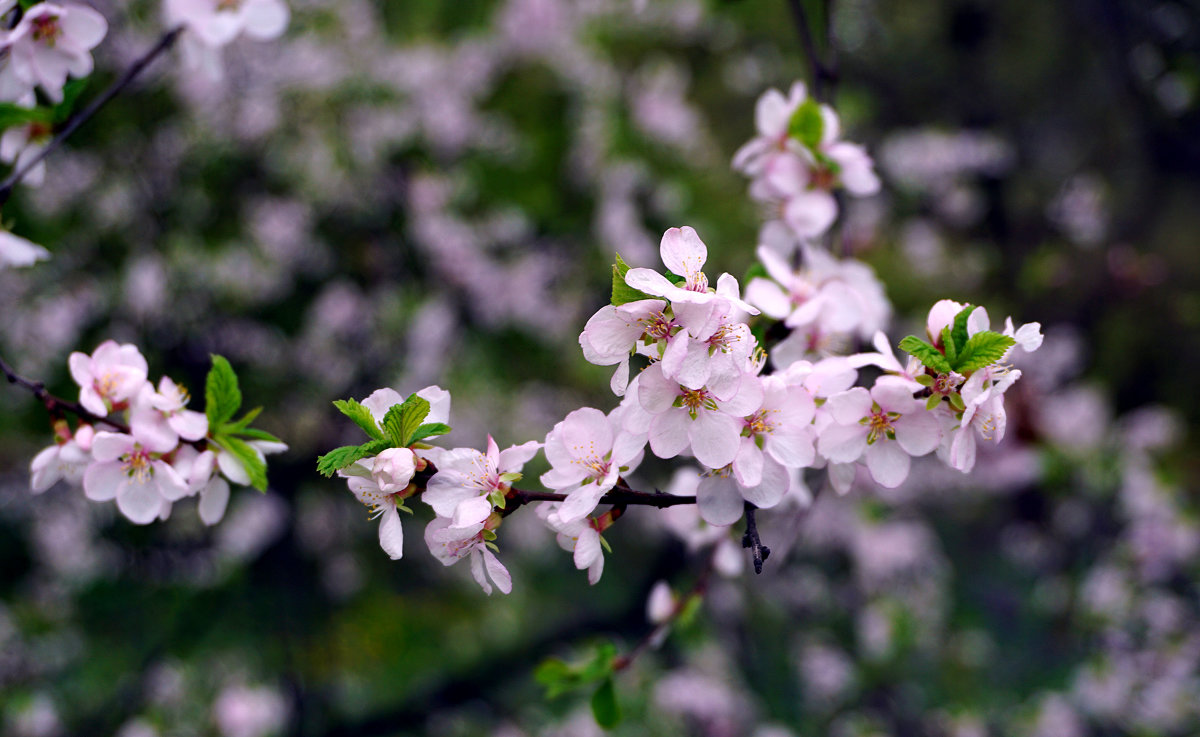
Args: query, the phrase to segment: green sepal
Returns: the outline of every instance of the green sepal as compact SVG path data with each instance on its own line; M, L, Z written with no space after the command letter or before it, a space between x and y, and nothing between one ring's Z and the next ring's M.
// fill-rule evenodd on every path
M506 503L505 493L501 489L496 489L488 494L488 500L492 505L494 507L501 509L505 509Z
M965 403L960 394L956 392L947 396L950 402L950 403L954 408L960 411L965 410Z
M964 374L990 365L1000 360L1010 347L1015 344L1015 339L990 330L974 334L959 353L957 371Z
M250 478L250 483L252 487L261 492L265 492L267 487L267 467L265 462L249 444L243 440L232 436L219 434L213 438L213 441L240 461Z
M820 105L810 97L795 110L788 122L788 135L797 140L810 149L817 149L823 137L825 123L821 114Z
M337 471L342 469L367 456L375 455L391 446L388 440L376 440L357 446L343 446L335 449L319 457L317 465L318 472L327 477L331 476Z
M927 400L925 406L927 410L932 410L936 408L941 401L943 395L936 394L932 394Z
M484 529L482 535L484 540L489 542L494 541L498 538L497 533L493 530Z
M10 102L2 102L0 106L0 130L19 125L37 122L49 126L52 121L52 111L46 108L39 107L29 108L23 107Z
M374 418L370 410L356 400L352 399L345 400L334 400L333 405L343 414L349 418L373 439L380 440L385 437L380 429L379 424Z
M912 335L903 338L898 347L918 359L922 364L931 368L940 373L951 373L953 369L946 360L945 356L930 344Z
M623 261L620 255L616 254L614 264L612 268L612 279L611 302L614 306L618 306L645 299L652 299L652 296L631 287L625 281L625 276L630 267Z
M411 441L406 445L410 446L426 438L446 434L450 432L452 428L444 423L427 423L419 426L409 439Z
M420 396L414 394L406 398L403 403L393 405L387 412L381 424L387 439L392 442L392 447L406 447L412 443L411 439L421 425L430 410L429 402Z
M506 472L498 477L500 482L503 483L510 484L519 481L523 478L523 474L519 472Z
M933 385L934 381L934 377L924 373L917 375L914 380L919 384L925 387L929 387Z
M414 514L413 510L402 503L403 502L398 501L396 507L398 511L404 512L410 515Z
M609 677L603 681L598 689L593 694L590 702L593 715L598 725L606 730L615 728L621 722L621 714L615 691L613 679Z
M493 542L484 542L485 546L494 553L499 553L500 551L497 544Z
M611 555L613 551L608 542L603 536L599 536L599 541L602 548L605 552Z
M210 428L219 428L233 417L242 404L242 398L236 374L227 360L218 354L211 354L212 366L206 377L205 388L205 413L208 419Z

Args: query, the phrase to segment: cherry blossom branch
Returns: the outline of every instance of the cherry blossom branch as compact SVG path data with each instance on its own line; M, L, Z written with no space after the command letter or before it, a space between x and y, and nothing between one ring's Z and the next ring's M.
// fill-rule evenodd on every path
M744 507L747 524L745 533L742 540L742 547L751 549L755 573L761 574L764 561L768 558L771 552L769 547L762 544L757 527L755 515L757 508L753 503L746 501Z
M678 496L657 491L650 493L630 489L621 478L613 490L601 497L599 504L609 504L621 507L632 505L650 506L660 508L697 503L696 496ZM506 507L502 512L506 516L521 506L536 501L564 501L568 494L549 492L529 491L513 488L506 499Z
M668 616L648 632L628 653L616 657L613 662L613 671L617 672L627 669L637 658L661 640L663 635L682 615L690 606L692 601L703 597L707 591L708 585L715 567L717 548L714 549L691 589L678 598Z
M813 95L819 102L827 102L832 98L839 76L836 53L832 40L832 26L830 18L832 11L832 0L824 0L823 6L826 37L826 48L829 53L829 61L824 60L818 50L815 41L811 23L801 0L787 0L799 36L810 66L813 84Z
M91 118L105 105L125 89L158 57L171 48L184 30L184 26L180 25L166 32L153 47L130 65L122 75L83 109L69 117L49 143L34 156L25 162L0 183L0 205L4 204L10 197L15 186L37 165L56 149L81 126Z
M103 423L115 429L119 432L127 434L131 432L129 426L122 422L93 414L77 402L69 401L52 394L46 390L44 382L32 380L19 375L0 357L0 368L9 382L29 391L42 403L53 417L61 418L66 411L94 424Z

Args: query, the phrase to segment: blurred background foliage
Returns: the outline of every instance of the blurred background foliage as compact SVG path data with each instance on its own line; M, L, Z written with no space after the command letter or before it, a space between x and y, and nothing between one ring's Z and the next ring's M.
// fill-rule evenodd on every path
M760 216L728 160L753 133L754 100L809 73L785 0L459 0L453 3L296 0L286 40L228 48L225 80L211 84L167 59L51 157L44 187L20 190L4 212L15 232L50 247L55 258L31 270L0 272L0 350L21 372L71 396L65 356L109 338L138 343L158 374L200 388L211 351L231 358L249 404L267 407L259 423L292 446L272 462L269 494L237 490L225 521L209 530L183 502L168 522L139 529L67 487L29 495L27 461L51 439L42 408L16 389L0 395L0 728L7 735L585 735L595 732L583 694L546 701L531 674L547 655L583 660L596 638L613 638L624 652L649 631L643 602L657 579L687 590L705 559L665 532L653 510L634 510L613 529L606 577L592 588L529 513L509 519L499 539L515 592L486 599L461 569L441 569L420 544L425 509L407 524L406 559L388 561L362 508L340 483L314 474L315 456L356 436L329 403L389 385L407 393L436 382L453 393L450 444L481 447L489 431L502 445L540 437L576 406L613 407L606 370L584 363L575 340L587 316L606 302L613 252L635 265L655 265L662 230L690 223L710 247L709 273L743 274L753 261ZM808 518L763 513L764 540L777 550L761 577L713 581L698 617L617 679L625 735L1193 735L1200 731L1198 557L1195 366L1200 362L1200 261L1195 254L1200 190L1200 14L1190 3L1167 1L802 0L820 30L826 7L839 71L835 102L849 138L867 145L886 184L881 196L849 204L835 246L874 265L897 311L894 339L915 330L932 300L949 296L1044 325L1048 342L1030 367L1003 445L969 478L927 464L897 491L861 486L845 499L824 492ZM96 93L159 34L157 4L97 2L112 26L85 97ZM643 484L665 486L670 469L647 462Z

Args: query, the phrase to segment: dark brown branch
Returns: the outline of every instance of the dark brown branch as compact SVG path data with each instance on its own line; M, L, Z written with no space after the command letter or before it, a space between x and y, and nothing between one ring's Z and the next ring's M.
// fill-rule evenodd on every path
M838 79L837 57L832 40L832 26L831 22L832 0L825 0L823 7L824 13L825 47L829 53L829 59L825 61L816 44L811 22L801 0L788 0L788 5L811 70L813 97L819 102L827 103L831 101Z
M770 548L762 544L758 531L755 516L757 508L751 502L745 502L746 530L742 542L742 546L751 550L755 574L761 574L764 561L770 556Z
M9 382L29 391L44 405L53 418L62 418L65 413L70 413L92 424L103 423L123 433L130 433L130 427L122 422L93 414L77 402L66 400L52 394L47 391L43 382L29 379L19 375L0 357L0 368Z
M94 116L100 109L132 83L151 62L171 48L184 30L184 26L180 25L166 32L154 47L132 63L126 71L103 92L91 101L84 109L73 115L65 121L48 144L34 156L14 171L0 183L0 206L8 200L15 186L38 164L54 151L84 123Z
M620 480L617 487L601 497L599 504L609 504L623 507L630 505L650 506L660 508L696 503L696 496L677 496L656 491L652 493L637 491L624 486L624 481ZM529 491L514 488L509 493L506 507L502 512L506 516L522 505L537 501L564 501L568 495L560 493Z

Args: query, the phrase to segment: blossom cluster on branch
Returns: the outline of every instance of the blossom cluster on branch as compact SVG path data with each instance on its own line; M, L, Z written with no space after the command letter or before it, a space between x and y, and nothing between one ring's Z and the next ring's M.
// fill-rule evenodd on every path
M148 380L148 364L136 346L107 340L90 355L74 351L68 361L72 377L80 388L78 404L73 406L47 395L47 406L59 414L54 421L55 443L36 454L31 464L31 488L39 494L61 480L81 485L87 498L97 502L114 501L120 513L138 525L169 517L174 502L197 495L199 516L209 526L223 518L230 494L230 482L266 490L266 454L282 452L288 447L272 434L249 426L262 409L253 409L234 420L242 401L237 378L228 362L216 354L205 385L205 412L188 409L189 392L166 375L155 385ZM64 407L78 416L75 430L61 412Z

